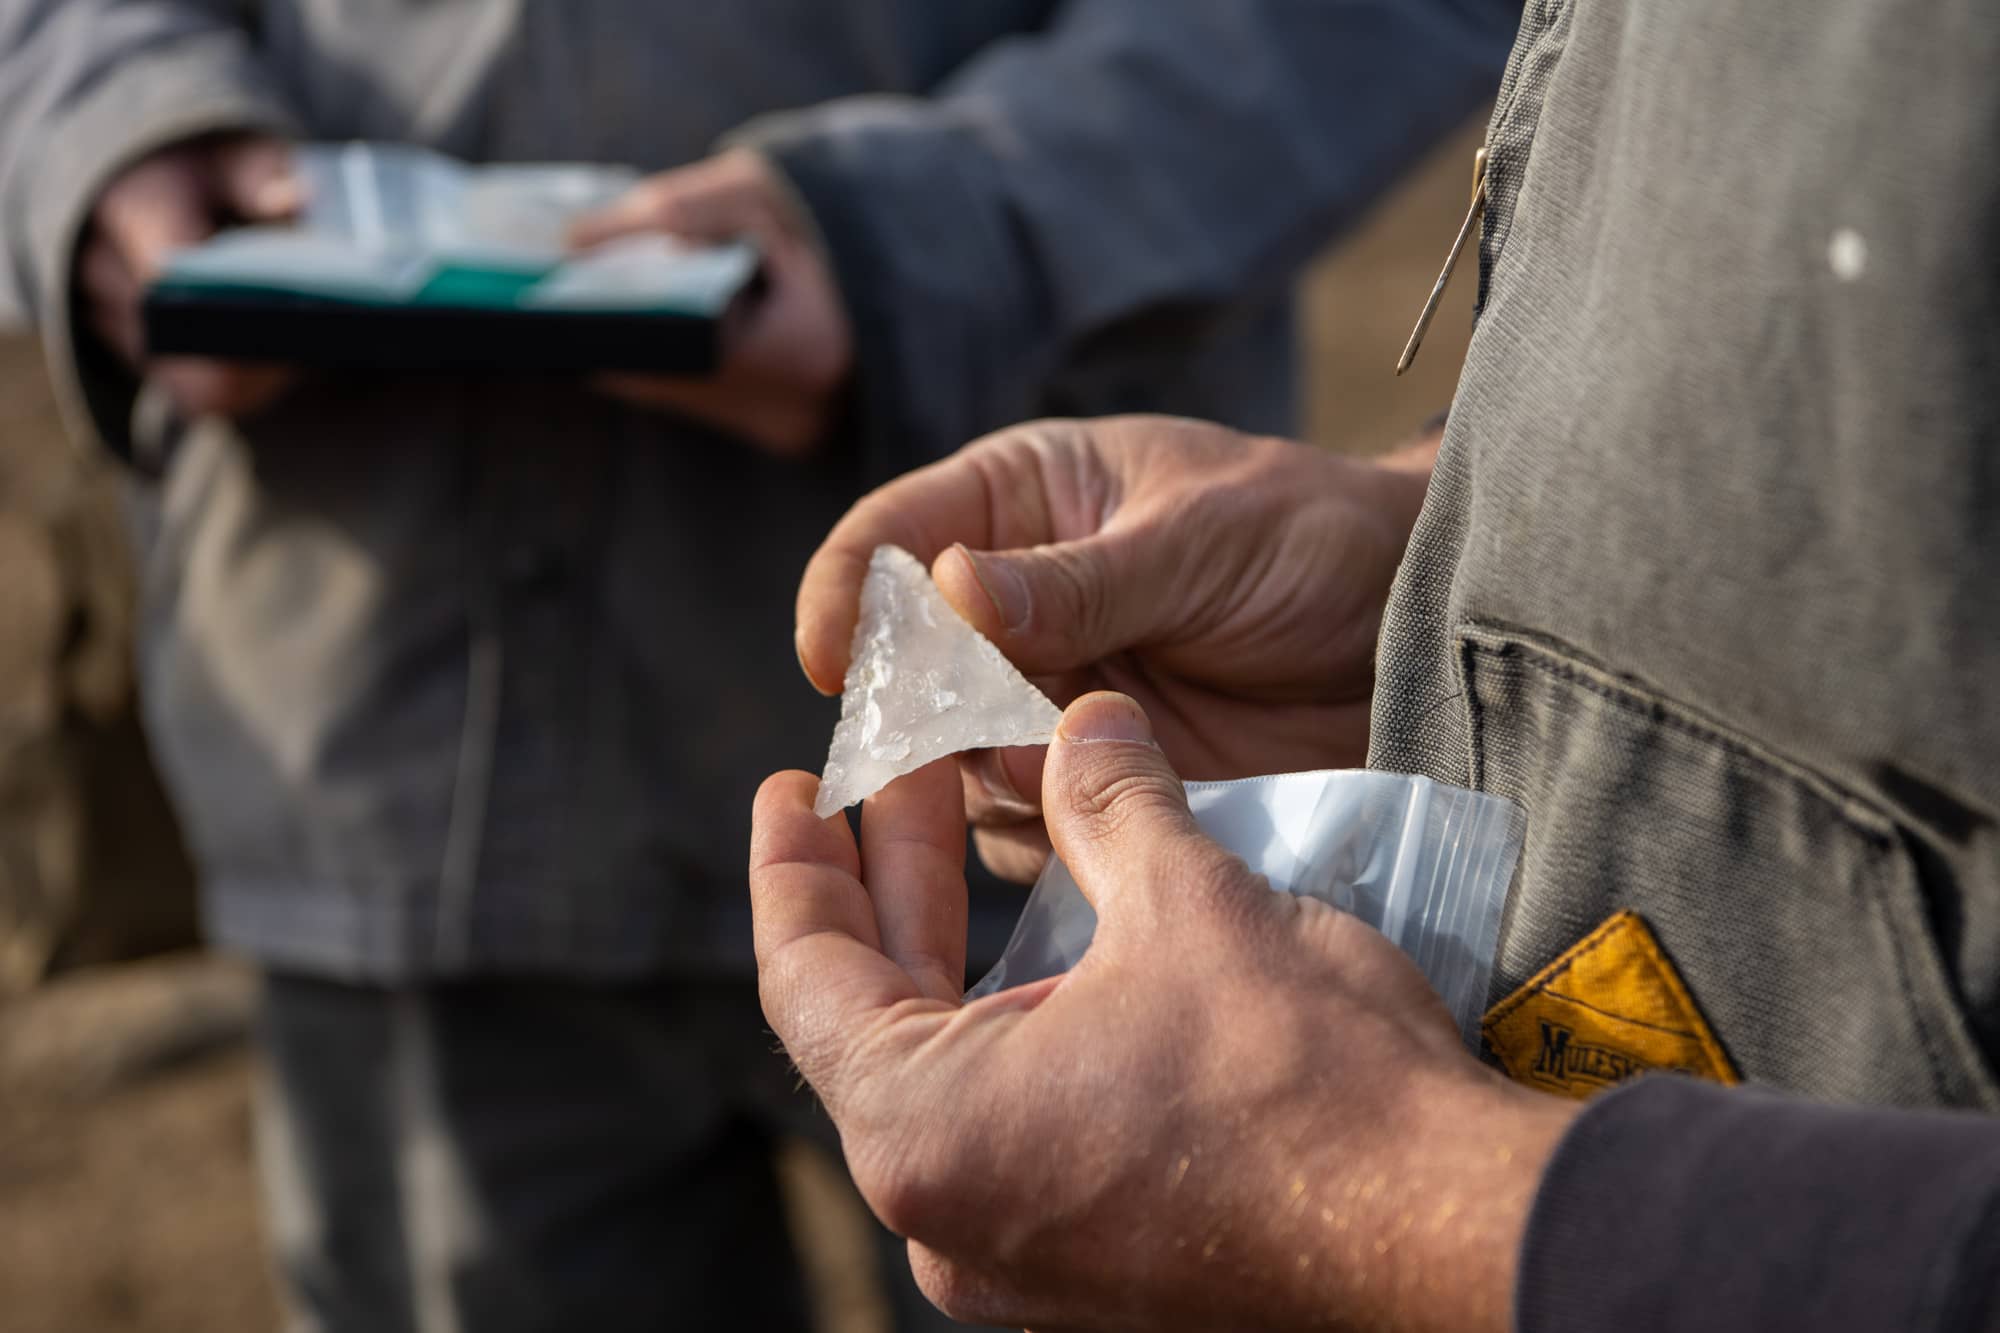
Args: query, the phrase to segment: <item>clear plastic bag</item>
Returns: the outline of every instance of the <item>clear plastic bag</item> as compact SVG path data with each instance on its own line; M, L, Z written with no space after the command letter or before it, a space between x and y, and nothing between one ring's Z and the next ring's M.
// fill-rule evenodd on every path
M1319 898L1376 928L1409 955L1446 1002L1468 1044L1476 1050L1501 916L1525 832L1525 814L1508 800L1411 776L1363 770L1315 772L1186 784L1191 810L1202 829L1268 879L1272 889ZM1097 916L1060 860L1050 858L997 965L966 994L969 999L1067 971L1083 957L1094 931Z

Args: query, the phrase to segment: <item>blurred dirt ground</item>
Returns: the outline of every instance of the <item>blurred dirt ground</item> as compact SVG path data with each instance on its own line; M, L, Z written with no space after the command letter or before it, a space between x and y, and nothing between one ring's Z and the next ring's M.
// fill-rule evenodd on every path
M119 536L117 486L107 467L85 463L63 442L33 343L0 335L0 1331L22 1333L251 1333L276 1327L277 1309L262 1253L249 1157L251 1058L244 1045L255 986L242 968L194 953L115 963L192 940L188 868L131 708L127 654L133 605ZM1460 275L1412 373L1398 381L1390 371L1464 209L1477 127L1469 126L1321 261L1307 281L1307 434L1348 453L1386 449L1447 403L1469 328L1472 283ZM853 1199L830 1162L791 1147L780 1158L825 1329L854 1333L886 1327L882 1304L867 1280L868 1246Z

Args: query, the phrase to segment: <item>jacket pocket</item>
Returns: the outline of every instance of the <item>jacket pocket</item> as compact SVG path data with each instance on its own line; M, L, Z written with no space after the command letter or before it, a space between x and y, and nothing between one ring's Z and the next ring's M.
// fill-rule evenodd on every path
M1471 739L1473 786L1520 801L1530 813L1526 850L1502 932L1492 994L1504 996L1620 908L1645 916L1744 1077L1827 1099L1913 1105L2000 1105L1991 1071L1967 1023L1930 928L1922 885L1900 829L1884 813L1823 777L1547 638L1504 626L1471 623L1457 636Z

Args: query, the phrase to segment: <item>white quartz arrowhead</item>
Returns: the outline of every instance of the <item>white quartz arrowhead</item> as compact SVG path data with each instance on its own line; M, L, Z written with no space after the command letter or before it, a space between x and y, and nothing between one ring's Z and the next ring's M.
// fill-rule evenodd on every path
M842 703L814 809L822 818L874 793L895 778L941 757L972 749L1049 743L1061 712L986 639L954 612L917 558L897 546L883 545L874 550L864 586Z

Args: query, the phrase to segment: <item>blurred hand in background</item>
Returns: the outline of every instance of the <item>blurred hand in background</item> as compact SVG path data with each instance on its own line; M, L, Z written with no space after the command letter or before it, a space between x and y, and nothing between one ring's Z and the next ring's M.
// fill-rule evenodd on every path
M818 248L807 217L773 167L757 153L739 149L647 178L610 207L579 220L570 232L573 245L588 247L633 234L660 233L699 244L748 239L759 247L764 284L738 318L725 325L721 366L713 379L689 379L642 375L609 376L603 381L613 393L639 403L677 411L738 435L778 456L802 456L821 444L830 429L853 367L853 334L836 280Z
M174 252L200 243L231 225L284 222L296 215L303 203L303 187L292 169L288 143L266 135L204 136L166 147L138 160L116 177L98 198L79 254L77 274L85 316L92 331L139 373L164 385L183 415L248 415L276 398L293 379L285 367L187 358L150 358L145 347L141 311L144 293Z

